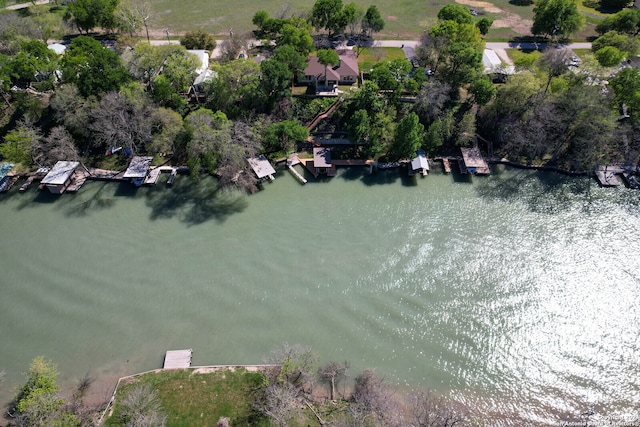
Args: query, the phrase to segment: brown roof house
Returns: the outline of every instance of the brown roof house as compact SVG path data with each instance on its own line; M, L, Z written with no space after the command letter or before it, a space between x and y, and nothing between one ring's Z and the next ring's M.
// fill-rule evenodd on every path
M357 82L359 74L356 51L349 49L343 50L337 50L339 61L336 66L326 66L319 62L317 56L313 56L309 58L308 64L304 71L305 76L298 81L302 84L311 85L316 85L316 92L329 92L337 94L337 85L352 85Z

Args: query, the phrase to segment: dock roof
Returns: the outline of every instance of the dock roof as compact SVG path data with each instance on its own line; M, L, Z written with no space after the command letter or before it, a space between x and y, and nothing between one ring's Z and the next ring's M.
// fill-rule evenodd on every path
M485 170L489 169L488 165L482 156L478 147L473 148L461 148L464 163L467 168L475 168Z
M123 176L123 178L131 178L133 179L140 178L138 179L145 178L150 167L153 157L149 156L134 156L131 161L128 167Z
M325 147L313 147L314 163L314 167L319 168L331 168L331 160L330 149Z
M49 185L60 185L64 184L71 176L80 163L71 161L58 161L47 175L42 179L41 183Z
M264 155L260 155L257 157L247 159L247 160L253 170L259 179L275 174L276 172L270 162L266 159Z
M423 150L422 151L421 149L417 151L417 157L416 157L411 161L411 165L413 170L423 169L425 170L429 170L429 166L426 154Z

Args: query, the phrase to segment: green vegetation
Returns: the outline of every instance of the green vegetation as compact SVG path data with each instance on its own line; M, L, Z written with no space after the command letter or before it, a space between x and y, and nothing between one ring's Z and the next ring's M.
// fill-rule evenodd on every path
M393 47L372 47L370 48L362 48L358 56L358 65L361 70L366 71L372 69L375 63L385 60L390 61L400 59L405 59L406 57L402 49Z
M252 403L255 395L263 385L264 377L261 373L249 372L243 369L223 370L206 373L198 373L188 370L166 371L155 373L149 373L133 379L119 388L118 393L119 398L116 403L114 413L106 422L106 426L124 426L122 420L123 406L121 397L125 396L140 385L148 385L157 392L162 409L166 414L167 426L185 426L193 427L214 425L222 417L230 417L236 425L269 425L265 418L260 423L261 416L252 409Z

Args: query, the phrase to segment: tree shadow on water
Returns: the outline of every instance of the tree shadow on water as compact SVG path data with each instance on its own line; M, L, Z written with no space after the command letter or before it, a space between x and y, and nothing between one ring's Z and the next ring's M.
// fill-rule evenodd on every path
M474 181L477 193L485 199L509 202L522 202L532 212L547 214L554 214L574 208L577 202L582 202L584 209L589 206L592 184L590 178L579 176L575 177L563 175L556 172L540 171L516 170L511 173L495 174L485 179Z
M171 189L158 186L149 189L146 193L146 203L151 209L151 220L176 218L190 225L196 225L211 220L224 221L233 214L242 212L248 204L245 196L239 192L227 191L222 190L213 178L206 178L198 182L185 178L176 180Z

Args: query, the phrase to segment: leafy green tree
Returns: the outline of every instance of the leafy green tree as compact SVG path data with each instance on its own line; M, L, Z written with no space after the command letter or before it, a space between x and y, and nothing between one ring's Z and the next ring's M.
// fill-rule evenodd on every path
M623 105L627 107L630 115L635 122L640 118L640 70L634 67L625 67L614 77L609 80L609 87L613 90L614 96L614 102L622 109Z
M493 20L489 18L485 17L482 18L476 22L476 25L482 35L486 35L491 27L493 23Z
M288 45L279 46L275 49L273 59L285 65L288 69L292 78L299 77L301 76L306 66L307 61L305 56L304 56L292 46Z
M619 65L624 58L625 54L615 47L611 46L606 46L594 53L597 60L602 66L607 67L611 67Z
M151 153L165 153L170 152L175 154L180 148L180 144L184 139L185 128L182 118L178 113L170 109L161 107L153 109L151 113L151 131L150 140L146 147Z
M278 47L289 46L293 48L301 55L307 56L313 48L313 39L310 32L311 28L309 24L304 20L292 18L282 25L279 34L276 38L276 43Z
M349 136L355 143L361 142L365 142L368 140L371 126L371 121L367 111L368 110L362 109L356 111L348 122L347 125Z
M533 10L534 14L532 29L531 30L534 35L540 35L549 36L554 39L567 37L577 32L583 27L585 19L580 13L575 0L538 0L535 5Z
M22 50L6 65L10 73L16 80L31 81L40 81L51 78L57 66L55 53L43 42L38 40L30 40L22 43Z
M86 96L99 96L105 92L117 90L121 84L131 81L131 76L127 70L120 61L120 56L116 53L101 46L99 42L87 36L79 36L72 41L62 60L62 73L64 83L75 83L81 95Z
M201 108L188 115L185 119L185 127L187 131L188 140L187 147L188 162L192 177L198 177L201 167L206 168L210 173L214 173L224 147L230 141L231 123L227 118L225 114L219 111L215 112Z
M362 7L353 2L344 5L343 11L345 22L348 27L351 34L355 34L358 30L362 22L363 16L364 18L365 11Z
M596 24L596 31L601 35L610 31L616 31L619 33L625 33L635 35L637 35L640 28L640 9L636 8L632 8L628 9L625 9L612 16L607 16Z
M496 89L492 82L487 78L483 76L483 77L477 79L472 82L469 88L469 92L473 97L473 102L479 105L486 105L494 97L496 93Z
M611 11L618 11L628 6L631 3L627 0L600 0L600 7L602 10Z
M216 74L208 85L206 85L204 90L207 97L207 105L224 112L228 117L235 118L247 111L259 107L262 102L262 94L260 66L255 61L232 61L227 64L222 65L215 63L212 65L212 69Z
M260 67L262 78L260 82L261 88L264 95L266 111L270 111L279 100L290 96L291 92L291 73L286 64L273 59L262 61Z
M352 105L355 110L365 110L371 113L376 113L380 111L384 108L384 104L378 93L379 89L378 85L372 81L366 81L355 93L352 99Z
M370 36L374 33L378 33L384 29L385 23L376 5L371 5L366 11L361 24L362 31L366 34Z
M444 21L448 20L456 22L459 24L474 24L474 18L467 7L459 4L450 4L441 8L438 13L437 16L439 20Z
M119 0L76 0L68 4L68 9L73 18L73 21L79 30L88 33L96 27L100 27L107 30L115 29L117 25L117 21L114 13Z
M286 153L291 152L294 148L296 143L303 142L307 140L309 136L309 132L307 128L301 125L299 121L295 120L287 120L275 123L268 126L265 130L263 141L265 151L270 152L282 152Z
M17 419L19 425L31 426L35 427L56 425L61 427L76 426L80 424L74 415L61 411L64 400L57 395L58 387L56 381L58 374L57 367L50 361L46 361L41 355L32 361L29 371L26 375L27 381L21 388L16 397L12 415Z
M612 30L602 35L592 42L592 50L594 53L608 46L614 47L620 51L630 55L635 55L640 49L639 43L636 37L625 34L621 34Z
M334 66L339 63L339 57L337 53L332 49L321 49L317 51L318 62L325 66L325 74L324 79L326 84L327 67L330 65Z
M404 87L405 83L408 79L409 73L412 67L408 60L403 58L389 61L382 61L374 64L373 69L370 76L371 80L375 82L381 90L390 90L399 93Z
M7 133L5 137L2 145L0 145L0 153L5 160L14 163L19 163L26 166L30 166L32 162L31 152L35 144L39 141L41 137L37 131L33 127L22 124Z
M412 112L401 119L396 129L394 141L391 148L392 153L398 158L410 158L414 156L422 144L424 137L424 127L419 121L418 115Z
M186 49L193 50L206 50L210 52L214 50L217 44L216 39L210 34L202 30L196 30L187 32L184 36L180 38L180 44L186 47Z
M333 33L340 31L341 26L343 31L346 26L346 18L342 11L343 5L342 0L316 0L312 8L310 20L316 30L324 29L328 31L330 37L333 31Z

